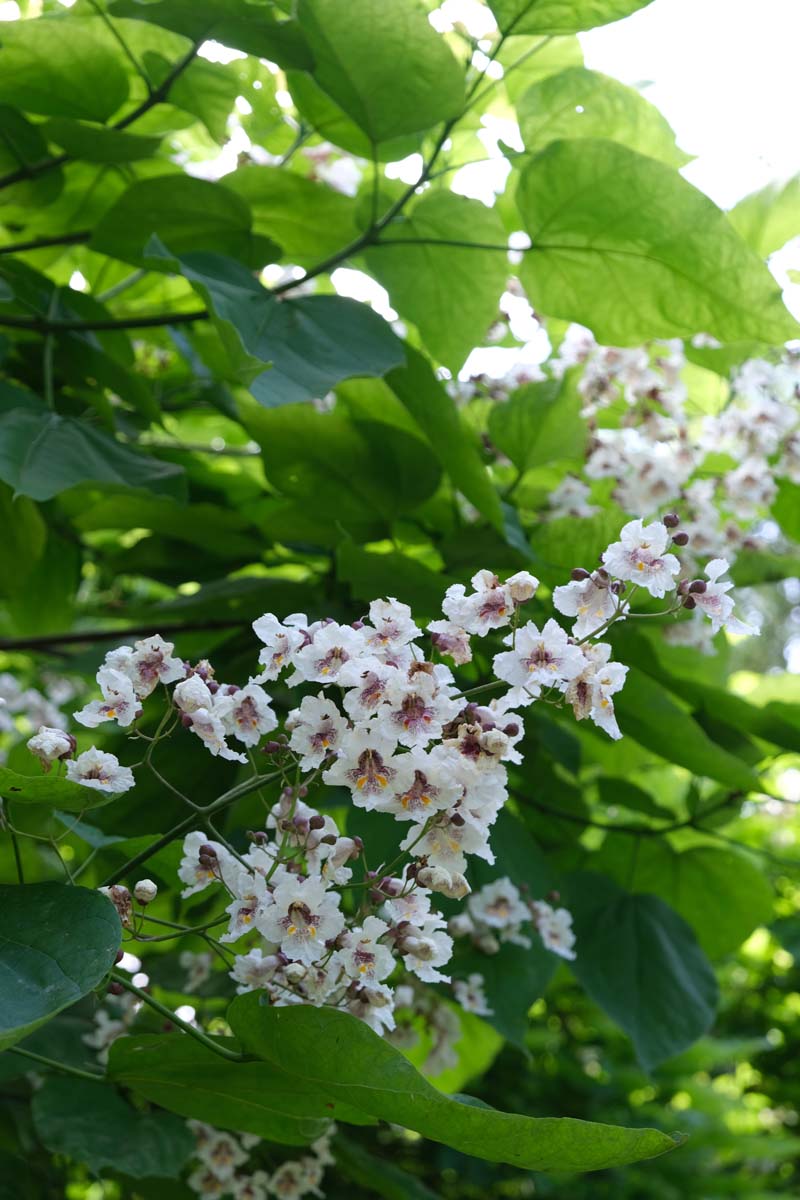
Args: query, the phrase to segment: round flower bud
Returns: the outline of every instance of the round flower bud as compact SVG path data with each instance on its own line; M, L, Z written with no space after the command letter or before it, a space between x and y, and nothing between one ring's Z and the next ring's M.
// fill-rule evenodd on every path
M137 882L134 887L133 892L136 899L143 907L155 900L158 892L158 888L154 881L148 879L144 879Z
M673 536L672 540L675 545L682 547L688 544L689 540L689 536L685 531L680 531Z
M519 571L505 581L514 604L523 604L532 598L535 593L539 583L538 579L527 571Z
M683 607L688 610L692 610L696 608L696 601L692 595L688 595L683 602Z
M285 973L287 980L291 983L299 983L304 979L308 972L308 968L303 964L299 962L290 962L285 968Z
M675 528L680 524L680 519L678 515L674 513L668 513L663 517L662 522L667 528Z
M590 572L580 567L576 567L571 571L570 576L573 581L581 581L590 578Z
M689 593L700 594L706 593L707 585L705 581L701 579L697 579L691 582L688 589Z

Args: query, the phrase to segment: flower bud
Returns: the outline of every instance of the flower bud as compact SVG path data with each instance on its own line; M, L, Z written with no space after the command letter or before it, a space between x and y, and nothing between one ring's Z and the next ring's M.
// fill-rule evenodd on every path
M693 596L688 595L683 602L683 607L688 610L692 610L696 608L696 601Z
M523 604L530 600L535 593L539 582L533 575L526 571L519 571L505 581L514 604Z
M688 589L689 593L702 594L706 592L707 588L706 582L701 579L697 579L691 582Z
M590 572L580 567L576 567L571 571L570 576L573 581L581 581L590 578Z
M119 964L123 958L125 953L121 948L117 953L115 957L115 965Z
M125 990L122 984L117 981L111 981L108 986L108 991L111 995L120 996L124 994Z
M610 589L615 595L620 596L624 594L627 585L622 581L616 581L611 584Z
M680 524L680 517L675 513L668 513L662 518L662 522L668 529L675 528Z
M143 907L155 900L158 892L158 888L154 881L148 879L144 879L137 882L134 887L133 893L136 899Z
M689 536L685 531L680 531L673 536L672 540L675 545L682 547L688 544L689 540Z
M206 685L209 691L212 695L216 695L218 693L220 685L214 680L209 680Z
M114 885L107 887L102 887L97 890L109 899L116 909L123 927L130 927L132 920L132 902L131 895L127 887L120 885Z
M304 799L308 794L308 787L304 784L298 788L296 793L299 798Z
M520 730L519 725L515 722L511 722L503 728L503 732L509 739L517 736Z
M272 755L281 751L282 747L280 743L274 740L269 740L261 749L262 754Z
M325 827L325 819L323 815L319 813L317 813L309 819L309 828L313 830L321 829Z
M466 822L464 818L461 814L457 812L453 812L450 817L450 823L456 827L460 827L464 826Z
M308 972L308 968L303 964L299 962L290 962L285 968L284 972L287 979L290 983L299 983L304 979Z
M460 899L469 894L471 890L465 877L460 872L450 872L443 868L435 867L423 867L417 871L417 881L423 886L454 899ZM409 868L406 874L410 874Z
M182 713L180 720L181 724L184 728L191 728L193 723L192 716L187 713Z
M199 854L204 855L209 858L216 859L217 855L214 846L208 843L203 843L199 849Z

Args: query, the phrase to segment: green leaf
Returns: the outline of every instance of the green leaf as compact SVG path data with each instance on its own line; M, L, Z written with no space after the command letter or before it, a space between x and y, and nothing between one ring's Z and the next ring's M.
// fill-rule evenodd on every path
M199 43L212 38L228 46L256 56L266 58L285 67L310 67L313 60L306 46L302 30L294 21L280 20L273 4L256 0L130 0L112 0L107 9L115 17L136 19L150 22L183 35Z
M714 973L687 923L655 895L630 895L602 874L584 873L568 877L565 901L573 915L577 956L571 968L588 993L631 1037L640 1062L647 1071L686 1048L707 1031L713 1019L717 1000L717 986Z
M113 965L121 940L120 922L114 907L98 892L75 886L48 883L19 886L0 885L0 1050L13 1045L97 986Z
M112 116L128 98L128 77L119 52L114 43L109 44L107 31L99 18L80 18L64 14L60 17L41 17L37 19L4 23L0 32L0 100L37 114L103 122Z
M586 424L581 415L582 399L575 389L564 389L560 381L549 380L524 385L512 393L507 402L495 405L490 409L488 431L495 446L507 456L522 473L536 466L547 465L563 459L582 459L588 434Z
M46 500L69 488L88 481L111 483L129 487L145 488L174 495L182 493L184 484L183 468L133 451L85 421L49 413L42 406L42 410L18 408L0 417L0 478L13 487L16 493L38 500Z
M498 494L482 461L478 444L462 422L455 404L435 375L429 363L422 354L407 345L405 349L406 363L387 374L386 382L428 437L430 444L453 484L490 522L499 531L503 531L503 517Z
M336 1139L335 1148L336 1167L344 1178L366 1189L368 1194L382 1197L386 1200L440 1200L439 1196L433 1192L421 1181L400 1168L387 1158L374 1156L358 1143L339 1134Z
M382 0L350 0L344 8L338 0L299 0L298 17L315 60L313 74L315 81L375 144L425 129L457 115L464 101L464 73L445 39L431 27L424 7L413 0L388 5Z
M120 1039L112 1045L109 1060L109 1075L116 1082L157 1104L180 1115L212 1123L218 1127L257 1134L266 1139L288 1145L306 1145L321 1135L331 1118L345 1120L352 1115L362 1124L360 1114L351 1112L347 1103L339 1105L338 1098L310 1085L296 1075L264 1062L237 1063L226 1061L191 1038L184 1036L145 1035Z
M210 135L220 146L228 140L228 119L232 112L238 95L242 89L231 65L195 59L169 88L169 104L199 119ZM142 55L144 66L156 86L173 70L174 63L155 51L149 50Z
M150 1176L176 1178L189 1158L195 1154L195 1138L184 1122L170 1113L144 1113L127 1104L115 1089L101 1082L93 1083L85 1080L50 1077L33 1096L32 1113L37 1133L44 1146L54 1154L62 1154L96 1172L111 1168L138 1179Z
M426 616L432 619L440 612L444 591L450 581L442 574L400 552L379 553L367 550L347 539L337 547L336 556L337 577L349 584L352 596L368 604L376 596L390 595L411 606L418 618Z
M392 223L386 236L405 244L398 245L378 243L364 253L369 272L389 291L390 299L401 315L414 323L432 356L456 374L476 344L480 344L498 312L498 305L510 271L505 246L508 239L498 214L480 202L441 189L423 195L402 218ZM435 243L444 240L467 242L466 247ZM498 249L472 249L468 246L485 243ZM427 244L412 244L419 238Z
M671 1137L651 1129L626 1129L563 1118L533 1118L505 1113L446 1096L432 1087L399 1052L364 1023L342 1011L297 1006L270 1009L261 1005L257 993L236 998L228 1012L229 1023L247 1051L293 1074L299 1083L320 1088L334 1097L356 1105L374 1117L418 1131L426 1137L477 1157L532 1170L588 1171L631 1162L662 1153L676 1145Z
M758 926L768 924L772 918L774 897L769 881L748 856L732 848L697 846L677 852L664 839L643 838L637 847L635 838L610 834L596 858L597 869L607 872L631 892L655 894L669 904L692 928L703 950L714 960L735 952Z
M2 133L0 140L0 176L13 173L21 168L42 161L48 157L47 142L38 127L26 119L20 112L6 104L0 104L0 126ZM63 172L58 168L44 172L37 177L5 188L0 192L0 204L25 206L32 205L45 206L57 198L63 188Z
M31 776L20 774L4 766L0 766L0 795L13 804L39 804L51 806L70 812L81 812L87 809L104 806L114 799L113 795L69 781L54 774Z
M53 117L44 123L42 128L48 140L66 152L73 158L91 162L112 164L129 162L151 157L156 153L162 140L160 136L141 136L64 117Z
M783 246L787 241L800 234L800 174L783 183L773 182L762 189L743 198L728 214L731 223L743 239L762 257L766 257Z
M635 666L630 666L623 689L615 698L615 707L621 729L645 747L698 775L714 779L732 789L747 792L760 790L759 775L744 762L715 743L694 719L661 684L646 675Z
M753 338L777 344L797 335L797 326L784 307L778 287L762 260L737 236L724 215L710 200L666 166L610 141L583 139L553 142L524 169L517 192L517 202L532 243L518 271L532 305L544 313L588 325L603 344L634 345L654 337L690 336L699 329L727 342Z
M499 28L505 35L532 34L559 35L576 33L619 20L646 6L651 0L490 0L490 6L497 20Z
M296 71L288 71L287 80L292 98L304 125L313 129L319 138L328 141L354 155L383 162L398 160L418 150L423 136L422 132L403 135L377 144L371 143L369 137L319 85L311 75Z
M530 87L516 103L521 135L527 151L533 154L559 138L606 138L676 167L684 166L690 158L676 147L674 132L659 110L637 91L602 73L576 66L559 73L550 75Z
M213 250L218 253L248 259L252 249L251 212L244 200L221 184L185 175L170 174L134 182L102 218L94 230L90 244L91 249L140 266L157 264L143 253L152 235L156 235L176 256L188 251Z
M225 186L242 197L250 206L255 231L271 238L281 246L283 256L291 262L306 266L326 258L356 239L360 231L355 224L355 203L353 199L321 183L276 167L262 166L247 166L225 176Z

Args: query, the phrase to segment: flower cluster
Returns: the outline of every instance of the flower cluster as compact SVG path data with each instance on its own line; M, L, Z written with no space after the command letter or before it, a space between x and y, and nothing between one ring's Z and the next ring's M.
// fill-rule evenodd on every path
M187 1123L195 1138L198 1164L188 1179L188 1185L203 1200L212 1200L216 1197L229 1196L236 1200L299 1200L310 1195L321 1197L320 1187L326 1167L334 1163L330 1143L337 1129L332 1122L324 1135L311 1145L308 1153L296 1160L287 1160L271 1172L262 1167L248 1168L248 1160L261 1143L261 1137L246 1133L234 1134L218 1130L203 1122L191 1120Z

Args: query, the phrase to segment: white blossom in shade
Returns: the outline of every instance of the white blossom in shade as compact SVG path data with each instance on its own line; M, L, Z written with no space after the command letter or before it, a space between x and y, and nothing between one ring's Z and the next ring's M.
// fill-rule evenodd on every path
M444 725L458 714L461 704L449 696L450 685L448 681L449 671L440 664L430 670L413 671L408 675L390 681L385 704L378 715L381 726L405 746L425 746L432 740L441 738Z
M450 808L457 802L461 795L461 788L457 780L453 778L451 757L437 745L430 753L419 747L415 747L394 759L395 772L391 785L375 806L380 811L393 814L396 819L423 822L434 812Z
M133 787L135 782L131 769L121 765L115 755L100 751L94 746L66 764L66 775L68 780L102 792L112 793L122 793Z
M237 1167L246 1161L248 1157L247 1153L243 1150L237 1139L228 1133L215 1131L215 1134L197 1149L197 1156L215 1175L218 1179L231 1180Z
M401 849L410 851L416 857L426 857L430 866L443 868L450 873L463 873L466 867L466 854L474 854L490 863L495 861L489 845L488 831L470 818L465 818L457 813L445 814L423 834L423 826L413 826L401 844ZM424 885L433 888L433 883L426 880Z
M652 596L659 598L675 588L675 579L680 569L679 559L673 554L665 552L671 536L666 526L657 521L645 526L641 518L627 523L620 532L620 541L611 544L601 555L604 567L615 578L634 582L649 591Z
M293 656L295 672L287 681L291 687L302 681L311 681L330 683L338 682L341 670L346 663L363 655L365 651L363 631L331 621L317 629L312 641L298 649Z
M623 687L629 668L625 665L609 661L611 647L604 643L585 645L581 648L584 655L584 670L568 685L564 698L572 705L574 714L579 721L588 717L615 740L619 740L622 736L617 724L612 696Z
M141 712L141 705L130 678L124 673L113 668L101 667L97 674L97 680L103 696L102 700L91 701L83 709L73 713L74 719L86 727L93 728L108 720L116 720L121 727L127 727Z
M519 890L507 876L492 882L471 895L467 903L468 912L475 922L497 929L502 929L520 924L530 920L530 912L527 906L522 900Z
M374 715L386 699L386 694L390 681L404 677L396 666L385 663L373 656L367 656L363 658L351 660L341 670L338 683L347 690L343 702L345 710L354 722L362 722Z
M193 674L177 684L172 693L173 702L182 713L191 714L201 709L210 710L214 704L214 697L207 683L197 674Z
M725 476L725 483L728 505L737 517L745 519L755 517L761 509L768 508L774 500L777 493L777 486L773 469L764 457L750 457Z
M563 691L569 681L583 670L584 662L580 647L571 643L565 631L551 617L540 631L532 621L519 628L516 633L505 637L503 643L513 648L494 657L493 667L495 675L516 688L523 688L534 697L539 695L542 688L554 687Z
M178 871L178 877L185 886L181 894L184 899L203 890L210 884L216 882L224 882L232 892L241 870L240 865L221 844L211 840L202 831L194 831L187 834L183 843L183 854ZM200 855L202 848L207 846L211 848L213 855L204 854L204 858L210 858L212 862L200 862Z
M122 671L130 677L138 697L142 699L150 695L159 683L168 684L183 679L186 674L186 667L183 661L173 655L174 644L166 641L157 634L148 638L135 642L133 652L127 653L128 647L121 648L123 653L113 652L106 657L106 664Z
M548 501L551 511L551 518L556 519L562 517L584 518L592 516L598 511L598 507L588 503L591 487L575 476L567 475L557 487L549 494Z
M323 1135L311 1144L310 1150L322 1167L334 1165L335 1159L331 1151L331 1141L337 1130L336 1124L331 1124Z
M267 613L253 623L252 627L258 638L265 644L259 655L259 663L263 669L253 682L263 682L277 679L282 669L289 665L293 654L304 643L304 636L301 629L282 623L272 613ZM305 616L301 621L305 625Z
M178 960L179 964L187 973L187 977L182 989L189 994L195 992L211 978L213 957L212 952L204 952L196 953L188 950L180 953Z
M430 893L426 888L417 886L410 890L406 891L410 881L406 879L392 881L397 886L403 890L396 895L390 895L385 902L382 909L384 916L393 924L399 924L404 921L418 925L423 923L429 918L431 911Z
M421 631L413 621L410 606L391 598L373 600L369 607L369 620L372 626L365 626L362 633L367 652L381 658L390 658L393 652L401 649L421 635Z
M501 583L491 571L481 570L471 580L473 592L468 595L463 584L455 584L448 587L442 606L443 611L448 620L470 633L483 636L493 630L509 624L514 612L514 603L507 585Z
M558 586L553 590L553 603L555 608L564 615L577 618L572 628L572 636L579 639L594 635L614 617L619 607L618 599L608 586L597 580L596 576L592 575L585 579L573 580L566 584Z
M231 918L227 932L220 937L220 942L232 942L252 931L257 913L273 901L271 895L267 890L265 879L261 874L240 869L232 888L234 898L225 910Z
M103 1009L98 1009L94 1016L95 1026L90 1033L83 1034L81 1038L82 1042L97 1051L97 1061L104 1066L108 1060L109 1049L112 1043L127 1032L128 1028L127 1022L123 1019L114 1019Z
M704 572L708 581L703 592L690 592L697 608L711 620L711 632L715 635L722 627L735 634L750 635L760 632L757 628L742 621L733 615L734 603L733 598L728 594L734 586L730 580L720 582L720 577L729 570L729 562L723 558L716 558L707 564Z
M389 976L394 968L395 962L389 945L381 944L380 939L390 931L386 922L375 916L368 916L360 928L356 927L346 932L344 948L339 952L339 959L347 976L351 979L368 982L381 982Z
M433 1037L434 1041L423 1066L424 1073L429 1076L435 1076L459 1064L459 1055L455 1048L462 1036L462 1026L457 1012L447 1004L437 1004L428 1017L428 1031Z
M576 941L572 926L572 916L566 908L553 909L547 902L540 901L533 904L535 923L543 943L547 949L568 960L573 960L576 956L573 948Z
M359 988L355 996L348 1001L347 1007L349 1012L365 1022L378 1034L395 1029L394 1006L394 997L391 988L382 983L368 983Z
M300 757L300 765L303 770L312 770L321 764L327 756L336 752L340 747L348 726L335 704L320 692L317 697L305 696L299 707L290 713L284 725L290 733L290 746Z
M439 620L428 623L427 631L435 648L442 654L450 658L457 665L462 665L472 660L472 653L469 634L461 627L448 620Z
M53 763L68 757L75 752L76 744L75 738L59 729L42 725L35 734L27 741L27 749L39 759L45 772L49 772Z
M397 943L397 948L406 968L424 982L449 982L451 978L437 970L452 959L453 942L448 933L440 927L440 918L419 926L412 925L403 929L403 934Z
M243 994L251 991L265 988L273 979L281 964L281 960L275 954L265 955L259 947L251 950L245 955L237 956L234 961L234 965L229 975L237 983L236 994Z
M347 787L351 791L354 803L359 807L370 809L376 807L393 792L399 764L402 760L393 755L398 743L380 727L372 724L354 728L343 735L337 759L323 774L323 781L330 785Z
M213 756L236 762L247 763L247 755L232 750L227 744L225 736L226 732L222 720L215 710L200 707L185 715L186 727L199 738Z
M540 581L528 571L522 570L507 578L504 584L516 606L526 603L534 596Z
M250 683L232 693L222 688L214 698L214 711L221 719L227 735L235 737L248 747L257 745L262 736L277 727L278 721L270 703L270 697L257 683Z
M344 927L344 917L339 910L340 895L326 891L323 881L313 877L302 880L297 877L289 877L278 884L273 894L273 904L264 909L256 918L259 929L268 940L278 945L287 957L311 965L326 952L325 943L337 937Z
M419 871L417 877L420 883L431 890L452 899L461 899L470 893L471 889L464 875L460 871L446 869L438 866L426 866Z
M230 1193L230 1180L220 1178L206 1164L200 1164L187 1179L188 1186L204 1200L210 1200Z
M240 1175L231 1180L231 1193L235 1200L268 1200L270 1193L270 1183L268 1174L264 1171L258 1170L249 1175ZM243 1144L245 1135L241 1135Z
M710 657L715 655L714 635L710 626L705 620L703 614L698 612L691 619L679 621L665 629L663 635L668 644L693 650Z
M494 1010L490 1008L485 992L485 981L483 975L476 972L469 975L466 980L454 980L452 985L454 995L457 1001L464 1010L479 1016L492 1016Z

